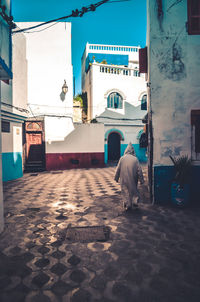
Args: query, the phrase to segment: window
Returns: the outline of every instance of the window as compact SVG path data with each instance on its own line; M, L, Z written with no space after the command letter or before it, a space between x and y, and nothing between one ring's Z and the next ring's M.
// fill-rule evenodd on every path
M198 0L188 0L188 34L193 35L199 35L200 33L200 1Z
M107 107L109 108L122 109L123 104L123 100L120 94L116 92L114 92L110 94L107 98Z
M147 95L146 94L142 96L141 103L141 110L147 110Z
M1 122L2 132L10 133L10 122L6 121L3 121Z

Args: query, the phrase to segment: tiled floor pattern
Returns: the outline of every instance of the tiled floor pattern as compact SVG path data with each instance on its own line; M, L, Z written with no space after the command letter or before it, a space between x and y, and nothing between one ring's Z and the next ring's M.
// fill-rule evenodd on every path
M120 301L129 302L187 302L200 302L200 231L199 207L182 210L166 206L152 206L149 202L147 186L140 187L142 199L140 209L129 213L123 213L120 198L120 187L113 179L115 166L99 169L83 169L53 172L30 173L18 180L5 183L4 188L5 212L5 230L0 236L0 302L7 302L83 302L87 301L102 302ZM110 239L105 242L81 242L71 241L66 237L67 229L74 227L86 227L89 226L108 226L110 230ZM148 171L143 167L146 179Z

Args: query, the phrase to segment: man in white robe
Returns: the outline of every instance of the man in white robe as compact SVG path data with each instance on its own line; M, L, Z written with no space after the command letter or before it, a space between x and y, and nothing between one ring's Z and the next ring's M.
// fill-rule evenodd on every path
M138 207L139 197L139 193L137 187L138 183L138 179L142 185L144 182L143 173L140 165L135 153L135 151L131 143L129 143L125 151L123 156L120 159L117 166L114 178L116 182L118 182L120 178L121 192L123 203L124 209L127 210L135 208L133 207Z

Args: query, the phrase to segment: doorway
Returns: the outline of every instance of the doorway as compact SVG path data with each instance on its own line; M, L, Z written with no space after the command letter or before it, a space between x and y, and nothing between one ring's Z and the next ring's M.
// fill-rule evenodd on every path
M116 161L119 160L120 156L120 135L118 133L114 132L113 132L109 135L108 140L108 160L112 161Z
M44 137L43 122L41 121L29 121L25 123L25 138L26 142L25 153L25 171L28 172L41 171L45 170L45 150Z

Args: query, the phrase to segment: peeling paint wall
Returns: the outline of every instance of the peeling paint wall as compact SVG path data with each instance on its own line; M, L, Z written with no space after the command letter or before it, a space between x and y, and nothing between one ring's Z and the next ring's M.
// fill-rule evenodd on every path
M191 126L190 119L191 109L200 109L200 78L199 74L200 58L200 36L192 36L188 35L186 27L187 17L187 1L154 0L149 2L149 14L150 22L148 32L150 42L149 49L149 77L151 93L152 118L155 144L154 153L154 164L170 164L169 154L179 155L191 153ZM158 17L158 2L162 2L162 9L163 13L162 20L162 30L160 26L160 21Z
M183 0L148 0L148 22L147 34L148 56L148 80L150 83L150 90L149 94L150 102L150 108L149 116L152 117L153 135L153 167L158 166L171 166L172 164L169 155L176 156L186 154L191 155L191 109L200 109L200 77L199 73L200 59L200 35L188 35L187 28L187 1ZM197 166L200 163L196 162Z

